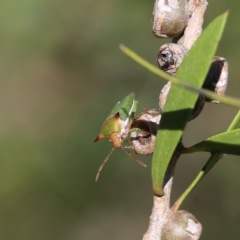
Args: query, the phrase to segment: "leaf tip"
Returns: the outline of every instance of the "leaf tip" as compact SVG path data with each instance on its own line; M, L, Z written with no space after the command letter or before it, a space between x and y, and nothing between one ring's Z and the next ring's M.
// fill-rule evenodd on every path
M225 14L228 16L230 12L230 9L226 10Z
M120 50L122 50L122 52L125 48L126 47L122 44L119 45Z

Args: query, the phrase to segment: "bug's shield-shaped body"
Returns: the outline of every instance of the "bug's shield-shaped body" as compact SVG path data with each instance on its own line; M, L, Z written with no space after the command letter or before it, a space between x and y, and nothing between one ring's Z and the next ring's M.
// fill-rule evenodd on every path
M95 142L102 139L107 138L112 142L113 146L112 150L109 153L100 166L96 175L95 180L96 182L98 179L101 171L108 160L110 156L116 148L120 148L124 150L130 157L142 166L146 167L146 165L142 162L135 156L126 149L127 147L122 146L124 141L128 136L128 135L132 129L131 128L136 114L137 106L137 101L133 98L135 98L135 93L131 93L121 100L123 101L118 102L109 115L103 124L100 131L99 135L96 137Z
M123 100L118 102L112 110L103 124L100 131L99 135L96 137L95 142L102 139L107 138L111 141L114 147L114 148L118 148L122 147L122 141L127 137L132 123L133 123L135 114L137 109L137 101L133 98L135 98L135 94L133 93L128 94Z

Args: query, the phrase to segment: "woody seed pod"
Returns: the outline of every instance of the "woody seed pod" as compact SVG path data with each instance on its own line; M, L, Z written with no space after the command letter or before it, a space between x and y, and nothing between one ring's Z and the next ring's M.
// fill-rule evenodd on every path
M181 34L186 26L189 18L188 1L186 0L156 0L153 11L152 18L153 24L153 28L152 30L154 34L158 37L166 38L170 38L175 37Z
M210 90L218 94L219 95L224 95L224 94L226 90L228 79L228 63L225 58L224 58L216 56L213 59L212 63L204 83L203 88ZM206 101L215 103L219 103L218 101L210 99L207 98Z
M160 47L157 57L157 62L159 66L159 68L168 73L173 74L171 75L175 74L183 59L187 51L187 49L182 45L177 44L173 43L166 43Z
M205 104L205 97L201 95L200 94L196 102L194 108L190 116L188 121L190 121L196 118L201 112L202 111ZM162 89L159 96L159 106L161 111L163 111L165 103L166 103L167 97L171 87L172 82L171 84L170 80Z
M153 153L156 137L158 126L161 116L161 115L158 110L152 109L144 112L140 114L135 118L131 128L138 128L139 130L131 132L130 137L131 135L131 141L133 145L134 150L139 154L147 155Z
M163 231L161 239L164 240L176 240L174 239L181 240L191 240L195 239L195 240L199 239L200 236L202 231L202 226L200 222L190 213L186 211L182 210L175 212L173 212L163 228Z

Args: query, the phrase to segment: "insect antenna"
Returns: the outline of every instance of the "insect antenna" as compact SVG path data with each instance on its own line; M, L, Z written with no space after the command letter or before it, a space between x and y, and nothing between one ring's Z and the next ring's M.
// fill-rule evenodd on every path
M95 181L97 181L99 177L100 173L102 170L104 166L113 152L115 149L116 148L112 148L112 149L107 156L103 162L100 166L97 172L95 179Z
M125 150L128 155L139 164L144 167L147 167L146 164L145 164L141 161L134 155L128 151L125 147L120 147Z

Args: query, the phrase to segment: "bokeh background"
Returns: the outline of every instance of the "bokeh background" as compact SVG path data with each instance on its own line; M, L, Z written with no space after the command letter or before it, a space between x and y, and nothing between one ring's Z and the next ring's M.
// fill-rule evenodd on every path
M140 157L149 167L145 169L139 166L122 151L115 151L102 173L98 182L93 182L97 169L112 147L107 140L94 144L93 141L98 133L102 123L115 103L133 90L141 104L147 108L157 108L159 92L165 82L139 66L126 57L118 48L119 44L123 43L154 64L158 48L166 41L154 37L151 32L151 15L153 7L153 1L104 0L100 1L84 0L77 1L49 0L1 0L0 5L0 173L0 240L24 240L28 239L41 240L87 240L104 239L108 240L141 239L147 228L152 207L151 164L151 157ZM240 158L226 155L216 166L185 202L182 208L193 213L203 223L203 234L201 239L240 239L240 207L239 203L240 193ZM240 2L233 0L210 0L208 9L206 13L205 26L220 13L230 8L230 16L217 55L226 57L230 65L228 95L240 97L239 70L240 40L239 15ZM184 137L184 143L188 145L225 130L237 112L236 108L223 105L207 104L201 116L195 121L188 124ZM177 166L172 198L173 202L188 185L206 161L208 154L197 154L186 156L182 156Z

